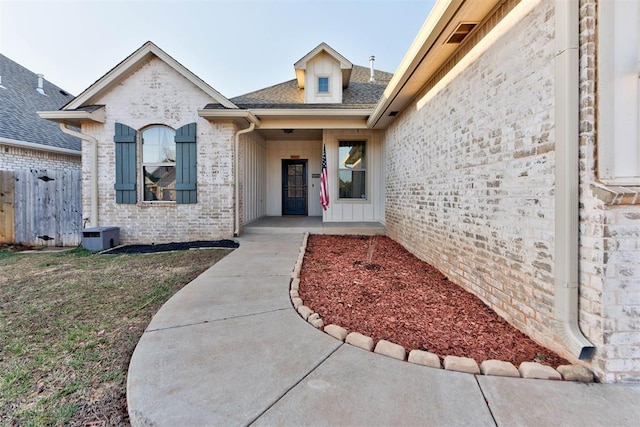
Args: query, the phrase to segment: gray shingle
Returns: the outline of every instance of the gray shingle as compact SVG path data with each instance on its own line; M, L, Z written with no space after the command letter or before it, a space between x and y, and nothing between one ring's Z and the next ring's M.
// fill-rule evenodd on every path
M43 85L45 96L36 91L38 80L37 74L16 63L0 53L0 70L1 82L4 89L0 87L0 137L72 150L81 150L81 143L80 139L64 134L57 123L42 119L35 112L57 110L71 100L73 96L45 79Z
M380 98L393 74L375 70L375 82L369 82L370 74L370 68L354 65L351 75L349 86L343 90L343 104L304 104L304 89L299 88L295 79L230 99L233 103L244 109L257 108L306 108L310 109L321 108L339 108L350 109L373 108ZM214 103L204 107L210 109L219 108Z

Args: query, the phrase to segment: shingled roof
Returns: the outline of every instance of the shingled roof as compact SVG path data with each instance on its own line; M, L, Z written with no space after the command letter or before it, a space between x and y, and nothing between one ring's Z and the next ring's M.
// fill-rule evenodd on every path
M383 93L393 74L375 70L375 81L370 83L370 68L354 65L351 76L349 86L343 90L343 102L339 104L304 104L304 89L299 89L296 78L292 80L230 99L235 104L240 108L245 109L299 109L303 108L314 109L353 109L374 108ZM205 108L211 109L224 108L218 104L209 104Z
M80 139L64 134L59 128L59 124L40 118L35 111L52 110L57 110L71 100L73 96L52 83L44 80L43 87L45 95L43 95L36 90L38 85L38 75L1 54L0 55L0 74L1 78L0 97L0 137L14 140L79 151L81 150L81 143Z

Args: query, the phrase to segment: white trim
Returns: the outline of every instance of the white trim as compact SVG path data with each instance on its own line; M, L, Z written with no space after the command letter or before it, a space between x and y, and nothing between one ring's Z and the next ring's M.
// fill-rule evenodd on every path
M244 119L248 122L258 126L260 125L260 120L254 115L252 111L246 110L237 109L226 110L220 109L201 109L197 110L198 116L204 118L208 120L231 120Z
M369 159L368 158L368 154L369 138L336 138L337 143L336 148L337 152L336 157L337 160L336 165L336 183L337 195L335 199L336 203L347 204L361 204L365 203L367 204L371 203L370 198L371 197L370 178L371 173L368 166ZM358 197L344 198L340 196L339 184L340 178L340 172L344 170L357 171L363 171L365 174L365 198ZM340 167L342 160L340 157L340 142L360 142L364 143L365 158L366 166L363 168L350 169Z
M75 110L36 111L36 113L43 119L54 121L60 123L70 124L76 126L85 121L91 121L99 123L106 123L105 107L101 107L93 111Z
M331 81L331 76L329 75L316 75L316 88L315 95L321 97L329 97L332 95L331 86L332 82ZM320 79L327 79L327 91L320 91Z
M619 21L636 22L640 17L640 6L635 2L612 0L601 2L598 7L598 60L597 64L598 76L598 104L597 108L598 136L597 144L598 162L598 177L600 182L610 185L640 185L640 179L640 56L640 31L633 26L627 28L626 23ZM627 162L625 170L621 170L621 162ZM631 163L635 161L635 176Z
M298 117L316 117L320 116L329 117L359 117L368 116L372 113L373 109L315 109L303 109L254 109L248 110L257 116L263 116L267 117L271 116Z
M295 63L294 67L299 88L305 88L305 78L307 63L324 51L325 52L334 59L339 62L342 73L342 86L347 87L350 80L351 72L353 68L353 64L323 41L322 43L315 48Z
M129 56L70 102L62 108L69 109L75 109L87 104L93 104L92 100L97 100L103 93L109 91L112 87L116 85L149 58L155 56L164 62L215 100L227 108L234 109L239 108L221 94L166 53L153 43L149 41Z
M6 138L0 137L0 144L22 148L31 149L37 151L49 152L58 154L62 154L81 157L81 152L79 149L78 151L69 149L62 148L35 143L10 139Z

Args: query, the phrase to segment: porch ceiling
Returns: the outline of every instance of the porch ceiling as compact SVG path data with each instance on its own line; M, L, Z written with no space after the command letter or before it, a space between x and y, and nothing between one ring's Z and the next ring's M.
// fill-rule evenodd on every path
M322 140L322 129L288 129L286 133L284 129L255 129L265 140ZM290 130L293 132L288 132Z

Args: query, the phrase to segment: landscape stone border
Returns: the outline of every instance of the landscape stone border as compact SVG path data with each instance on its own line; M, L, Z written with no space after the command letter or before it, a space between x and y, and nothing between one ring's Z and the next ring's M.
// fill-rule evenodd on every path
M384 340L375 343L372 338L355 331L350 332L338 325L331 324L325 325L320 315L304 304L299 294L300 274L306 251L309 233L305 233L298 257L290 277L290 296L292 304L302 318L316 328L341 341L359 348L385 356L432 368L468 373L476 375L485 375L515 377L534 379L561 380L583 382L595 382L594 373L582 365L562 365L557 368L535 362L523 362L516 368L512 363L498 360L485 360L479 366L474 359L449 355L444 358L441 364L439 355L425 351L414 349L407 352L403 346Z

